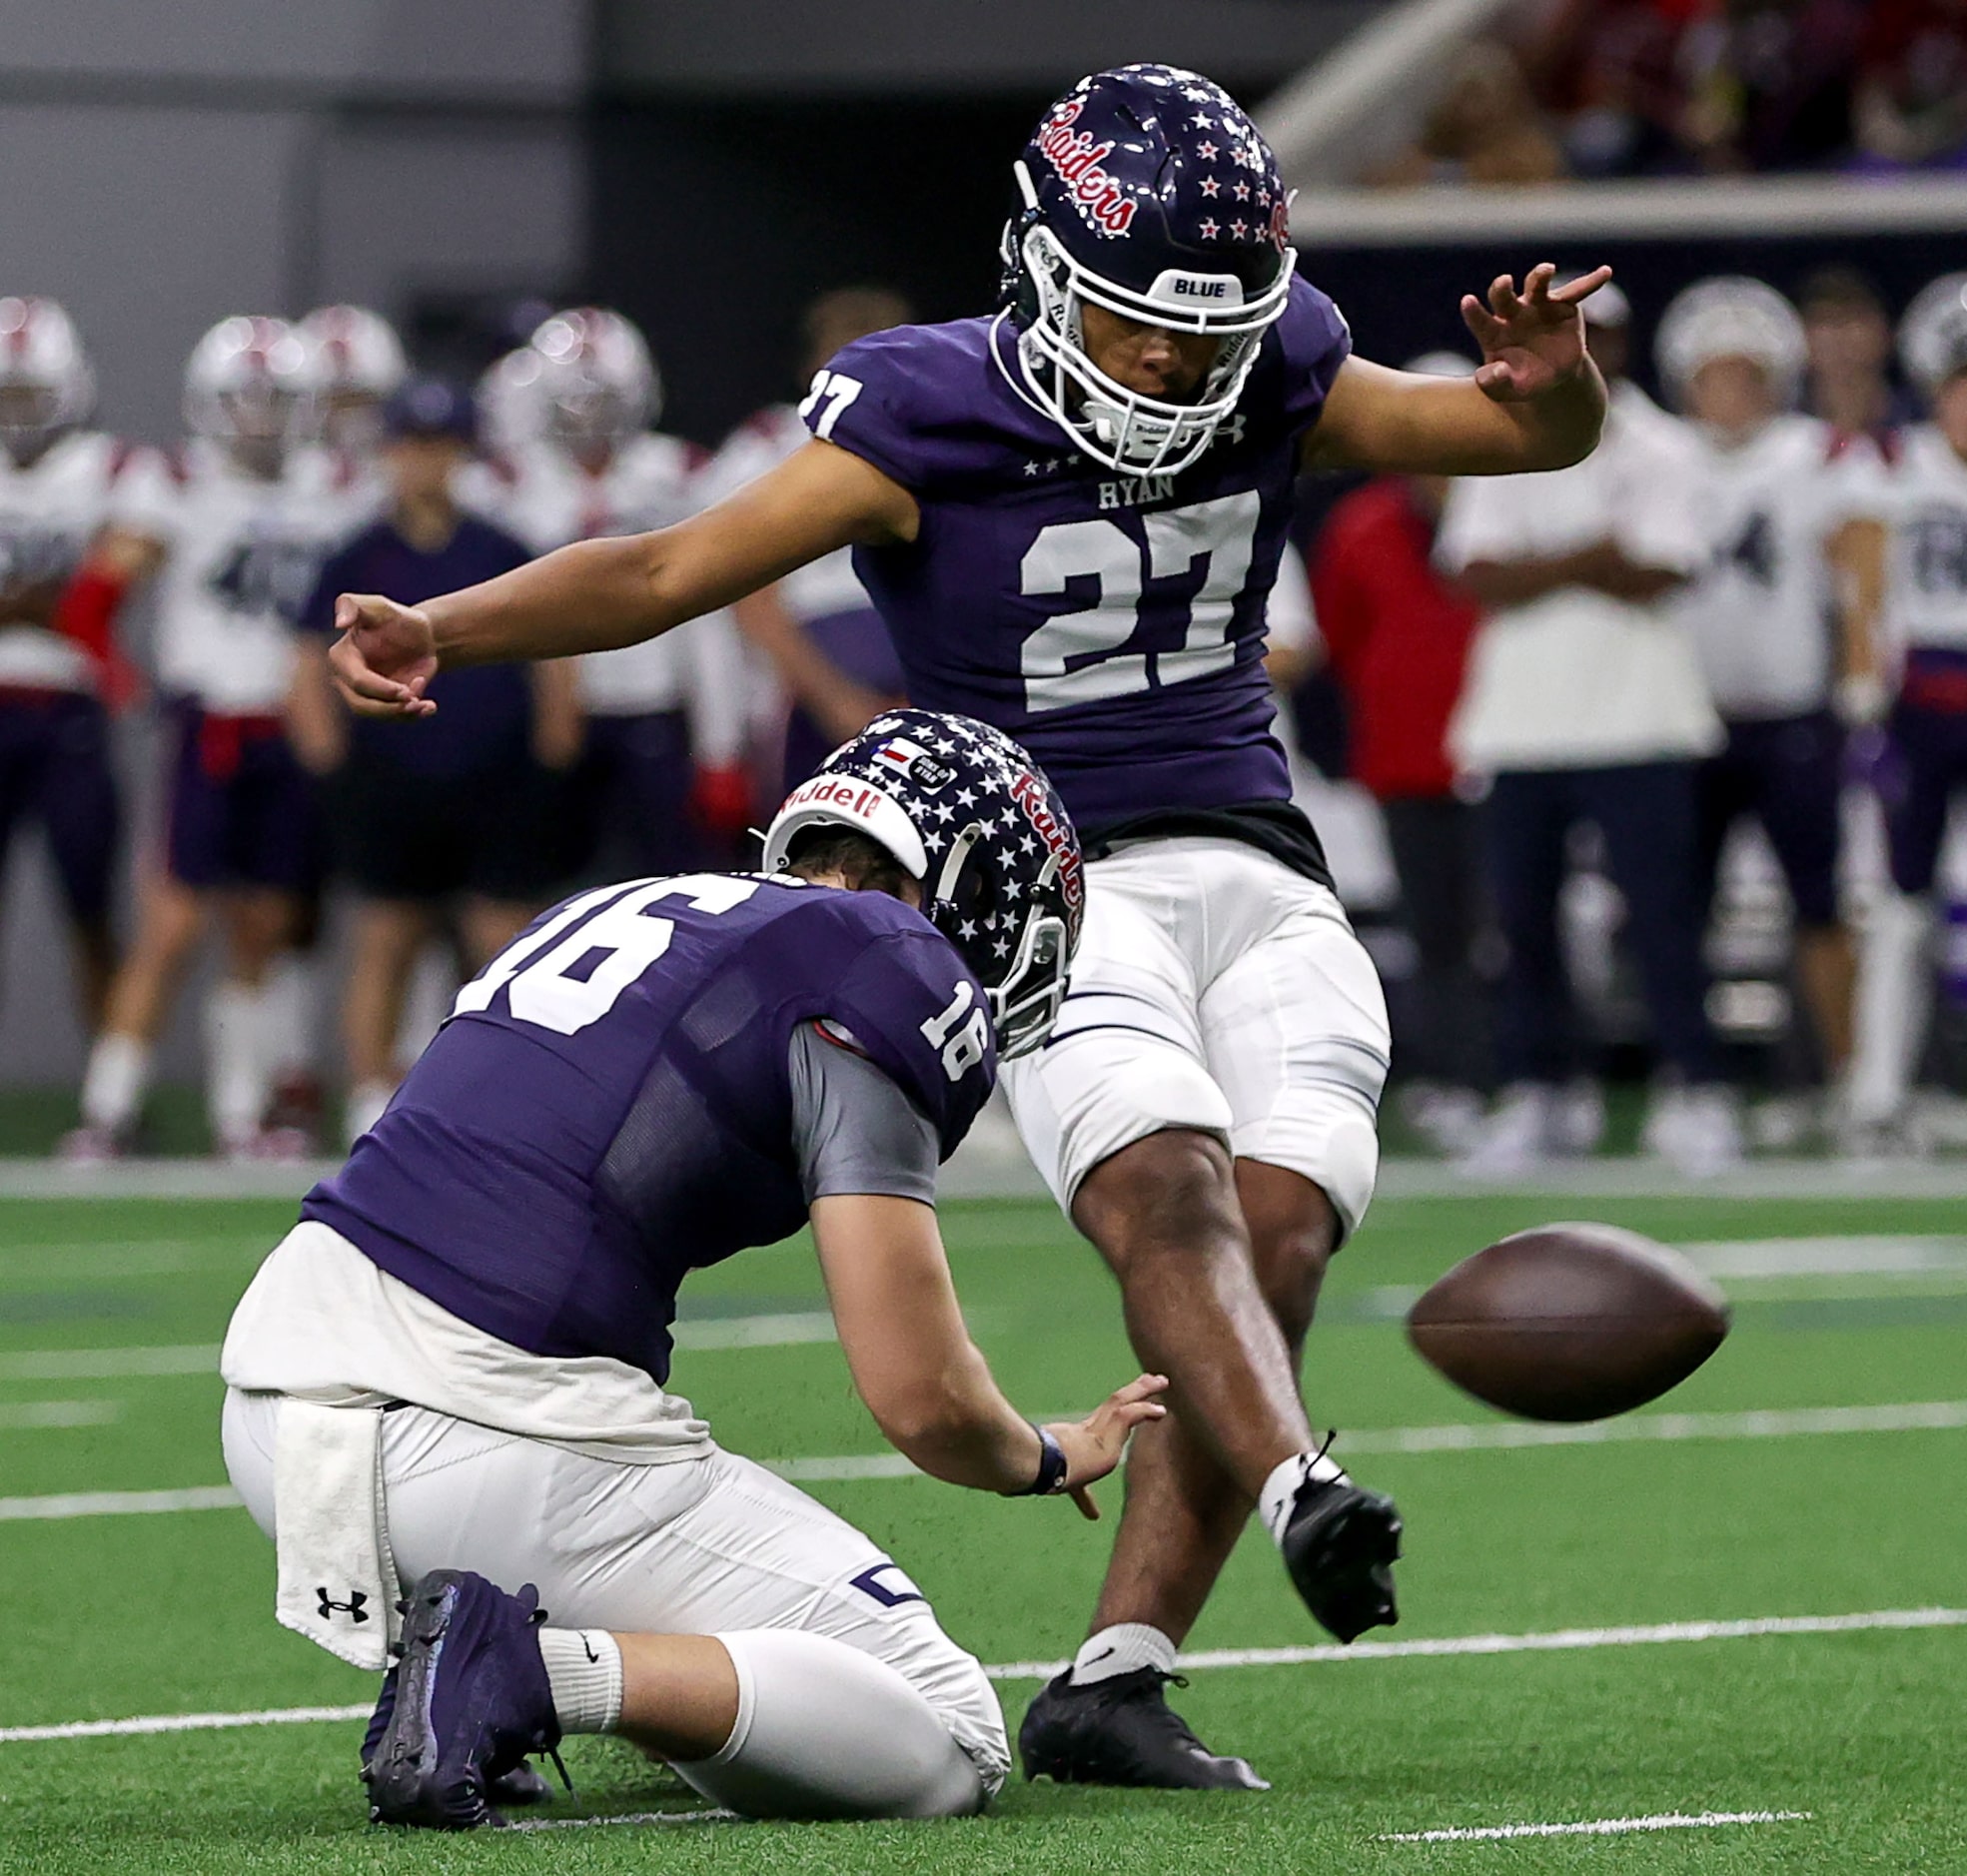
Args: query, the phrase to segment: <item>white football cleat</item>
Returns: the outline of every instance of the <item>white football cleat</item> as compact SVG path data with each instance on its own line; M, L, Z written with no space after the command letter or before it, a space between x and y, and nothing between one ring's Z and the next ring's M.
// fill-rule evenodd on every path
M1690 1087L1672 1086L1659 1089L1654 1095L1642 1129L1641 1146L1643 1152L1667 1162L1678 1174L1690 1179L1708 1180L1739 1167L1744 1157L1737 1098L1732 1088L1716 1083Z

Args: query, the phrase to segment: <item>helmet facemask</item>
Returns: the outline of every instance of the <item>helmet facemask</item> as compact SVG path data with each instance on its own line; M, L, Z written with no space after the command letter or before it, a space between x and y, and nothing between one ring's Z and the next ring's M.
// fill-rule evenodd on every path
M1061 800L1024 751L1003 733L971 719L906 707L889 712L833 753L815 774L787 797L765 831L762 867L769 875L789 869L793 844L807 827L849 827L886 850L921 889L921 912L960 955L982 988L1001 1058L1024 1055L1042 1044L1060 1013L1083 913L1081 850Z
M1104 278L1081 264L1039 219L1029 218L1006 231L1012 265L1029 285L1029 317L1019 338L1020 358L1032 397L1091 460L1130 475L1180 472L1197 462L1235 411L1265 334L1286 309L1296 256L1287 247L1272 285L1246 301L1232 275L1218 277L1236 288L1239 304L1206 309L1177 307ZM1082 313L1087 303L1150 327L1218 338L1219 348L1192 402L1176 403L1131 390L1098 369L1086 350ZM1031 196L1023 164L1016 166L1021 189Z
M983 826L972 821L955 835L928 891L923 912L963 956L983 984L1001 1060L1012 1060L1039 1047L1055 1026L1065 995L1073 945L1059 884L1060 861L1049 856L1025 908L1014 907L993 876L969 864L971 853L985 833Z

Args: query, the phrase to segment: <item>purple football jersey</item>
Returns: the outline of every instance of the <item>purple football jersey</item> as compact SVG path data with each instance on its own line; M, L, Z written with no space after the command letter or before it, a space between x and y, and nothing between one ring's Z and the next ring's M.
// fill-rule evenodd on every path
M884 1071L935 1127L945 1159L964 1136L989 1093L996 1073L981 989L954 949L920 914L891 897L746 876L695 875L600 888L549 911L462 991L451 1017L342 1170L308 1195L302 1216L329 1224L380 1266L466 1322L538 1356L609 1356L666 1379L677 1288L687 1272L791 1235L808 1216L792 1131L789 1043L798 1026L822 1021Z
M1263 666L1265 610L1285 540L1301 443L1351 348L1349 330L1330 299L1302 281L1265 339L1236 416L1196 465L1181 473L1128 477L1075 455L1061 430L1024 395L1014 328L1006 318L891 330L850 344L817 379L802 411L813 434L862 457L916 494L922 522L914 543L856 549L856 569L891 630L913 704L977 716L1021 740L1058 786L1083 836L1147 817L1289 800L1290 785Z

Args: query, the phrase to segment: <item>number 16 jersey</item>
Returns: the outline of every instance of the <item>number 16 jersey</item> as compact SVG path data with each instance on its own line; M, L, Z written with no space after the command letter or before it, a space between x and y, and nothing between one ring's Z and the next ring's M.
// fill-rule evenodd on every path
M1005 318L890 330L853 343L817 378L801 412L813 434L866 460L916 495L922 522L915 542L855 549L855 569L887 622L915 705L977 716L1021 740L1057 785L1088 844L1127 824L1186 816L1290 801L1290 783L1263 664L1265 609L1285 541L1302 436L1316 421L1351 338L1331 299L1301 281L1264 343L1236 413L1196 465L1178 474L1127 475L1085 459L1025 393L1015 327Z

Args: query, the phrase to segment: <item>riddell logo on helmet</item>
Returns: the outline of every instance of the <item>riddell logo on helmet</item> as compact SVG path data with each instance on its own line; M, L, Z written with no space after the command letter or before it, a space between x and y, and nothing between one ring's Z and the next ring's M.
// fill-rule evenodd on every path
M850 817L871 822L879 805L889 799L881 790L849 777L820 775L793 793L782 806L781 813L800 807L824 804Z
M1102 166L1114 147L1112 140L1095 143L1090 133L1070 129L1083 110L1084 99L1073 98L1062 105L1037 137L1037 148L1065 184L1070 198L1084 220L1099 233L1116 236L1127 233L1136 211L1137 203L1124 195L1117 181Z
M1080 856L1076 842L1062 824L1047 800L1045 791L1031 771L1020 772L1012 784L1011 793L1047 849L1059 862L1059 880L1067 905L1076 910L1082 902L1083 885Z

